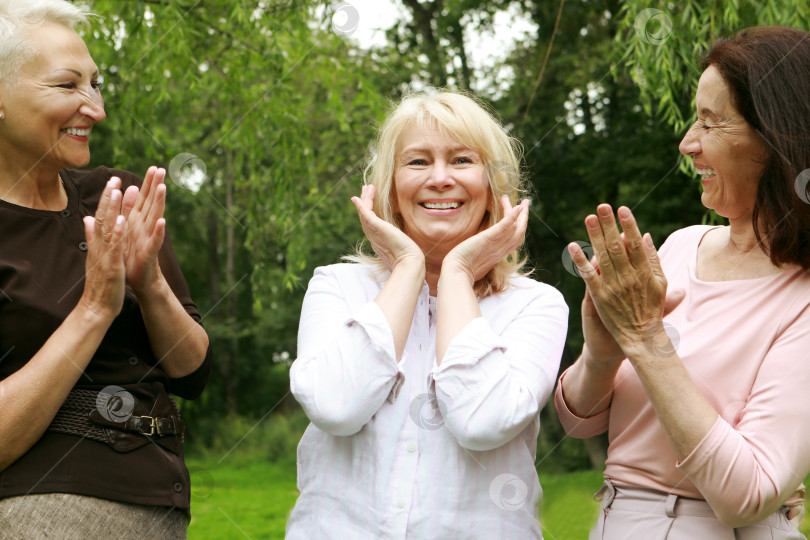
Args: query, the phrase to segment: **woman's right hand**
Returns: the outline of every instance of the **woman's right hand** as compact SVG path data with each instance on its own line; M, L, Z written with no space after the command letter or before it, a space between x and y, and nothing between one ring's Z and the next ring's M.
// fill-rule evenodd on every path
M621 349L600 318L592 298L586 287L581 306L581 316L584 341L582 356L588 363L597 363L603 367L614 366L626 357ZM668 292L665 300L664 311L665 316L675 309L685 297L685 291L681 289L677 289ZM595 255L591 260L591 264L599 272L598 259ZM622 242L625 234L621 234Z
M122 194L120 190L122 180L113 176L107 183L103 191L94 217L87 216L83 219L85 228L87 247L86 270L84 291L80 302L89 310L103 318L111 320L116 317L122 308L125 290L124 238L125 232L125 220L121 212Z
M363 230L375 253L381 258L388 268L392 270L403 261L414 261L424 267L424 254L417 244L401 230L377 216L373 210L373 204L377 189L372 185L363 185L360 197L352 197L351 199L357 210Z

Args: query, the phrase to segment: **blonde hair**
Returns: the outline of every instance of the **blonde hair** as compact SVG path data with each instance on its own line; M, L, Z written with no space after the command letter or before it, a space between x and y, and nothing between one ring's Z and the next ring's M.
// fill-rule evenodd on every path
M374 211L381 218L403 230L402 217L394 211L395 190L394 179L397 145L404 130L415 121L419 128L432 127L477 152L483 161L488 179L489 193L488 210L483 219L486 228L493 226L502 218L501 196L507 195L512 205L517 204L522 193L524 181L520 168L522 147L479 102L468 96L451 92L440 92L431 94L416 94L405 97L389 114L381 127L364 174L364 183L374 185L377 193L374 203ZM506 290L510 276L521 273L526 261L521 257L518 249L504 257L482 278L475 283L474 289L479 298ZM344 258L351 261L384 267L384 263L375 255L364 253L359 248L354 255Z
M52 23L61 24L73 30L77 25L87 23L90 14L85 8L73 4L65 0L0 0L0 81L5 84L9 83L12 78L16 76L20 68L38 52L23 34L27 30L33 29L44 23Z

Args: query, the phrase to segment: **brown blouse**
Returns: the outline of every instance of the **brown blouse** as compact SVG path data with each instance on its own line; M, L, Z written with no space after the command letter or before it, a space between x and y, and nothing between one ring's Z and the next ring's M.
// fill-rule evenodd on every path
M0 200L0 381L20 369L40 348L76 305L83 291L86 253L83 216L93 215L106 182L114 174L122 179L122 189L142 181L130 172L100 167L89 171L65 170L60 172L68 198L67 208L58 212L25 208ZM102 442L49 430L19 459L0 473L0 498L24 494L61 492L92 496L123 502L189 508L190 483L182 452L176 454L152 442L127 452L120 452ZM164 371L153 354L137 300L128 285L124 305L77 383L76 388L98 391L110 385L132 389L134 396L144 386L190 399L197 397L207 382L211 361L210 346L203 364L195 372L179 379L172 379ZM173 253L167 237L159 254L161 271L184 308L198 323L201 319Z

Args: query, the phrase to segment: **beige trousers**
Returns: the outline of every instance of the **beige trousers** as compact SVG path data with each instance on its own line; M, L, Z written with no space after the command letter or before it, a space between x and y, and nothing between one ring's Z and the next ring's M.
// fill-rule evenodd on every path
M601 512L597 523L590 533L589 540L807 540L787 518L786 511L778 511L759 523L744 527L733 529L721 524L705 500L685 498L649 489L617 487L606 479L605 485L595 497L601 496Z

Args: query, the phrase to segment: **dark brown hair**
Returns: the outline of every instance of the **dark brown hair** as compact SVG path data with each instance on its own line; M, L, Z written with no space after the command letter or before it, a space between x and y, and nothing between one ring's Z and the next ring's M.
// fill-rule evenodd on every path
M703 60L702 67L714 66L729 87L733 103L746 120L763 138L769 155L757 188L753 214L753 225L757 240L774 265L797 264L806 270L810 267L810 206L807 202L807 179L802 175L804 182L796 182L799 174L810 167L810 34L796 29L780 27L751 27L731 37L717 41Z

